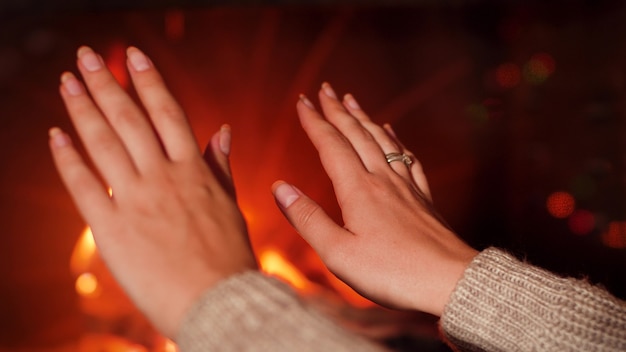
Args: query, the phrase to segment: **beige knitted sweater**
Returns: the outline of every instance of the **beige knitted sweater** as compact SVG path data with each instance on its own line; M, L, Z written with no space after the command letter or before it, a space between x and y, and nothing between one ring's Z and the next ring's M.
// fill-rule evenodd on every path
M580 280L562 278L536 267L523 263L501 250L491 248L482 252L473 260L455 289L440 321L442 333L449 344L460 350L477 351L626 351L626 303L615 298L605 291ZM382 351L382 347L343 330L326 318L303 303L285 284L256 272L251 271L228 279L204 294L187 315L177 339L182 352L229 351Z

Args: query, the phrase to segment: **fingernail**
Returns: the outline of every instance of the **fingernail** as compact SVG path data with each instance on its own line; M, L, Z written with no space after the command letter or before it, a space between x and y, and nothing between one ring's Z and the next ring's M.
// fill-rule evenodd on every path
M84 92L83 88L81 84L72 73L68 72L64 72L61 76L61 82L66 91L72 96L76 96L81 94Z
M289 184L279 181L280 183L274 190L274 195L277 200L282 207L286 209L287 208L300 197L301 193L293 186Z
M325 94L329 97L334 98L332 99L337 99L336 93L335 93L333 89L328 82L324 82L322 85L322 88Z
M355 98L350 94L346 94L344 97L344 100L348 106L352 109L356 109L354 110L360 109L360 107Z
M71 144L71 140L70 139L60 128L56 127L52 127L49 131L49 137L53 146L59 148L59 147L63 147Z
M152 66L150 61L145 54L138 49L134 47L129 47L127 51L127 55L130 63L133 68L138 72L144 71L148 69Z
M304 94L300 94L299 98L306 106L313 110L315 110L315 108L313 104Z
M228 156L230 154L231 142L231 129L229 125L223 125L220 130L219 144L221 152L224 154Z
M89 47L84 46L79 49L77 55L82 64L89 72L93 72L99 70L103 67L103 63L100 57Z
M395 132L392 128L390 124L387 123L383 125L383 127L392 137L397 138L397 136Z

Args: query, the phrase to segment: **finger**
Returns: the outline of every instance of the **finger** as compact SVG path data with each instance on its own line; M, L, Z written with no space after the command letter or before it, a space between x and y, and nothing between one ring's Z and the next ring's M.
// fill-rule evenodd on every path
M383 127L389 136L394 139L401 149L402 153L406 154L410 156L413 162L410 166L410 172L414 182L432 204L432 198L428 182L421 163L414 155L411 151L408 150L398 138L395 132L389 124L384 124Z
M343 100L343 104L347 111L358 120L361 124L374 138L386 156L391 153L402 153L402 148L397 144L395 139L390 136L382 127L372 121L366 113L362 110L354 97L350 94L346 94ZM393 170L409 182L413 181L408 167L404 162L393 161L388 164Z
M361 124L358 120L347 111L337 97L329 83L325 82L322 86L319 94L321 106L328 121L336 127L350 142L368 170L372 171L377 170L387 171L389 169L383 151L374 138Z
M137 48L131 46L127 51L129 71L136 90L151 120L170 159L179 160L189 159L197 156L199 151L195 138L183 111L166 87L161 76L149 58Z
M367 172L360 158L350 143L334 126L324 119L321 116L315 109L312 103L302 94L297 104L297 111L302 126L307 135L319 153L320 159L325 170L332 181L336 192L344 191L349 192L354 186L354 181L359 172Z
M78 208L87 222L93 225L99 221L110 218L108 214L112 211L113 206L106 190L87 166L80 155L73 146L70 137L59 129L55 127L50 129L49 134L49 145L55 165L60 176Z
M213 135L203 154L204 159L223 188L229 192L234 198L235 194L235 189L233 183L229 157L230 153L231 135L231 129L229 125L223 125L220 130Z
M72 73L66 72L61 75L60 93L73 124L91 158L102 175L111 187L115 188L130 178L136 175L135 167L122 142L106 121L87 93L84 87Z
M124 90L120 86L111 73L105 66L101 57L90 48L84 46L78 49L78 67L94 100L112 127L118 135L140 171L146 168L150 168L164 159L161 146L153 131L151 124L147 121L141 111Z
M351 233L334 222L317 203L302 193L299 189L282 181L276 181L272 186L272 192L280 209L290 223L297 231L315 250L326 263L333 248L339 248L345 240L352 237Z

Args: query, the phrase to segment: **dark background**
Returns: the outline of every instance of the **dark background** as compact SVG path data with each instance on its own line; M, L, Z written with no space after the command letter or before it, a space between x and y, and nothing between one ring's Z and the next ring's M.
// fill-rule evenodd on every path
M150 55L187 111L202 146L223 121L233 125L233 166L242 206L249 220L255 249L279 245L296 265L308 250L276 209L268 187L279 177L294 183L338 216L331 188L313 150L297 123L294 104L301 91L314 99L321 81L330 81L339 93L351 92L378 123L390 122L406 145L419 157L430 180L435 205L458 233L476 248L498 245L553 271L599 282L620 298L626 298L625 160L626 10L621 1L515 2L465 1L430 2L336 1L72 1L49 2L3 1L0 8L0 349L54 347L76 338L83 330L68 260L84 225L55 173L47 147L47 129L55 124L72 131L57 91L60 73L75 68L75 50L84 43L95 48L124 82L124 48L134 44ZM546 210L546 200L555 191L569 192L576 200L576 209L594 221L584 232L574 224L582 218L555 218Z

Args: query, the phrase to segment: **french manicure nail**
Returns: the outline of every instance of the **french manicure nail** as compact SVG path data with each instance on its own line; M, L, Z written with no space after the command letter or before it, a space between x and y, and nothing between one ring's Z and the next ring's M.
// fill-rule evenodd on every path
M229 125L223 125L220 130L219 143L220 150L227 156L230 154L231 144L231 130Z
M68 93L72 96L78 96L84 92L83 88L81 84L72 73L66 72L61 75L61 82Z
M284 208L287 208L300 197L300 192L298 192L296 188L286 183L282 183L274 189L274 194L280 205Z
M300 94L299 98L304 104L312 110L315 110L315 108L313 104L304 94Z
M103 65L101 58L89 47L84 46L78 49L78 57L82 64L89 72L93 72L102 69Z
M48 133L51 141L54 147L63 147L71 144L71 140L70 139L60 128L56 127L51 127Z
M349 107L356 110L360 109L360 107L358 103L354 97L350 94L346 94L344 97L344 100Z
M337 99L336 93L334 91L330 84L326 82L325 81L322 85L322 88L325 94L329 97L334 98L332 99Z
M145 54L138 49L134 47L130 47L127 51L127 55L131 65L136 71L140 72L144 71L148 69L152 66L150 61Z

